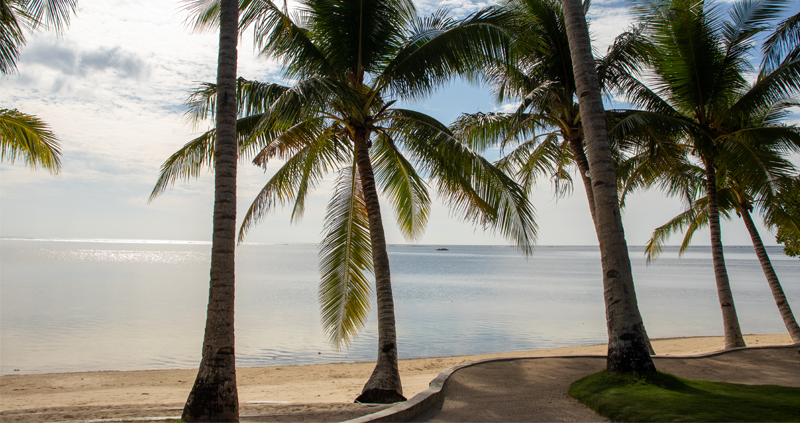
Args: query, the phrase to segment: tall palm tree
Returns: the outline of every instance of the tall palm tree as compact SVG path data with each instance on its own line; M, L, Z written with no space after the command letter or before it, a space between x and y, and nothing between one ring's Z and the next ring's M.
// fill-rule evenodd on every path
M606 118L584 10L579 0L562 0L565 21L578 97L582 125L586 141L586 149L595 210L595 226L600 246L609 341L608 345L607 370L611 373L636 372L643 373L654 372L655 368L647 347L644 328L638 307L629 257L619 207L616 176L606 128Z
M457 136L479 152L492 145L499 145L501 150L523 138L516 147L498 161L497 166L519 179L525 188L530 190L540 177L550 177L554 185L556 198L568 194L572 191L571 167L575 166L583 184L593 222L596 220L592 183L589 177L589 166L584 146L584 139L562 7L560 0L510 0L501 4L510 13L512 23L506 27L511 40L511 59L485 69L485 77L493 86L499 102L509 99L521 100L515 112L462 114L452 126ZM633 29L617 37L605 56L597 59L597 70L603 88L611 92L619 73L635 73L638 59L649 54L647 44L640 35L640 29ZM654 353L647 339L648 348ZM621 154L615 149L615 157Z
M292 86L240 80L239 150L263 168L277 158L285 162L254 200L243 221L239 237L278 204L293 203L292 219L298 219L304 211L306 195L331 171L339 172L326 217L324 238L320 246L320 298L323 324L334 347L346 345L365 324L369 303L370 285L366 275L374 273L379 335L376 367L356 401L363 402L394 402L404 400L397 361L398 353L390 269L378 195L379 188L393 205L398 224L406 238L413 241L422 235L429 216L430 201L425 177L433 182L441 198L464 219L495 228L511 239L527 254L536 236L533 211L523 190L509 177L457 140L446 126L431 117L415 111L393 107L398 99L407 101L424 97L455 75L471 75L483 62L503 58L506 42L499 27L504 17L492 8L456 21L441 11L427 18L417 17L413 4L405 0L340 1L304 0L294 16L270 2L243 3L242 26L254 24L261 53L282 61L286 77L299 81ZM165 162L153 195L157 195L177 178L195 176L214 154L209 141L216 136L212 130L188 144ZM217 97L215 86L205 84L190 99L193 116L204 117Z
M675 135L683 143L693 158L700 162L705 173L709 225L716 284L723 316L726 349L745 346L738 320L724 260L719 221L719 201L717 191L717 173L725 169L748 187L767 187L773 176L750 147L749 139L768 138L767 134L779 130L772 127L754 128L750 119L754 115L766 115L772 107L785 108L800 89L800 55L789 53L772 71L764 70L753 84L747 83L747 74L753 70L750 61L755 37L765 31L788 2L783 0L741 1L731 6L728 20L721 19L721 11L711 3L697 3L691 0L637 1L635 9L641 20L647 22L658 54L653 56L652 68L655 92L637 81L627 80L629 99L649 112L626 117L612 129L623 139L626 135L641 133L655 127ZM785 148L792 148L790 139L779 138L777 142Z
M201 361L194 384L183 409L182 420L189 422L198 421L239 421L239 410L235 363L234 313L236 224L236 184L238 156L236 127L237 113L237 84L238 0L220 0L220 6L216 109L216 133L214 149L215 190L209 298Z
M21 49L26 44L26 33L34 33L41 30L50 30L60 33L69 23L71 14L75 12L77 0L0 0L0 74L10 74L16 72L16 65ZM13 162L19 157L31 168L36 170L39 166L53 174L59 173L61 168L59 143L57 138L45 122L32 115L9 109L0 109L0 160Z
M728 174L722 174L718 179L718 204L720 214L729 219L733 211L741 217L747 229L776 304L786 327L794 342L800 344L800 329L766 251L751 214L755 208L759 208L768 225L775 226L791 232L796 236L800 235L800 216L793 216L782 210L774 194L770 192L765 196L750 189L739 181L727 178ZM690 207L663 225L655 229L645 248L648 263L660 255L664 243L672 233L684 231L685 235L679 250L680 256L686 251L696 231L708 225L708 197L702 197L698 199L689 199ZM696 185L701 189L704 184L700 183Z

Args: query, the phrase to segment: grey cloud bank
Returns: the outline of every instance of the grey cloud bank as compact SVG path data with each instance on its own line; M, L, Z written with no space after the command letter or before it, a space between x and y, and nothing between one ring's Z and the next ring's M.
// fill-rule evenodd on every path
M110 71L122 78L146 79L150 72L150 67L147 62L134 53L125 50L119 47L102 47L87 51L80 51L76 46L56 44L34 43L22 53L21 61L28 65L41 65L59 72L65 75L84 77L88 76L92 73Z

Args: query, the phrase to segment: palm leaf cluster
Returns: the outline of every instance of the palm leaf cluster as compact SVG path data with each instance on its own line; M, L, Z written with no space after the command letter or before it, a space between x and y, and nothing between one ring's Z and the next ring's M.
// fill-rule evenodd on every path
M561 2L553 0L512 0L502 4L512 18L506 28L511 40L511 58L505 62L494 63L484 71L484 77L493 87L499 101L517 101L516 111L506 113L488 113L462 114L452 126L457 136L479 151L496 146L502 151L513 148L496 163L499 167L514 177L529 191L541 178L548 178L552 183L556 198L571 194L573 185L572 172L576 169L585 189L591 212L594 219L594 201L572 64ZM651 45L642 35L642 27L634 27L618 36L603 56L596 58L596 67L602 88L609 93L626 90L630 86L651 53ZM638 143L629 137L611 139L615 144L612 152L619 168L624 157L621 152ZM621 119L630 115L628 111L609 112L609 119ZM654 167L639 167L640 172Z
M0 109L0 161L8 161L13 163L17 160L24 162L27 166L34 170L40 167L54 174L58 173L61 167L60 154L60 146L57 138L46 123L32 115L23 113L15 109Z

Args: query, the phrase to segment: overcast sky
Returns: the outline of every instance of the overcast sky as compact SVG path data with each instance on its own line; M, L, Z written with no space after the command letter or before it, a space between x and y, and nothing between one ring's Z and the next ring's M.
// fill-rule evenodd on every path
M37 116L49 123L62 142L63 172L58 176L31 171L20 164L0 163L0 235L7 237L210 240L214 177L209 173L197 180L181 182L150 204L146 203L163 160L199 133L183 120L185 93L198 82L214 82L216 73L217 34L193 34L184 24L185 16L176 0L80 0L78 12L64 36L30 38L19 62L19 74L0 77L0 108L14 108ZM595 245L596 239L581 184L576 182L573 196L555 201L548 181L543 181L530 198L537 210L540 245ZM319 243L325 209L331 190L332 175L308 198L305 218L297 225L289 225L289 212L277 211L251 231L246 241L272 243ZM455 82L429 99L410 105L449 124L460 112L495 111L504 107L494 103L487 89ZM644 245L653 229L684 209L679 199L668 199L655 192L630 197L624 220L629 245ZM422 244L507 244L506 240L450 218L446 207L436 205ZM590 17L593 36L600 51L630 23L630 16L623 1L594 0ZM245 78L279 82L279 65L253 54L252 38L245 34L239 48L239 74ZM266 173L245 162L239 172L239 216L276 168L272 166ZM436 1L417 1L420 12L429 13L443 4L462 16L488 3L460 0ZM729 245L751 244L743 224L738 219L723 225L723 242ZM391 208L384 207L384 223L389 243L405 243L394 223ZM708 245L707 231L695 235L696 245ZM774 245L774 237L761 226L764 243ZM680 237L672 237L670 244L680 243Z

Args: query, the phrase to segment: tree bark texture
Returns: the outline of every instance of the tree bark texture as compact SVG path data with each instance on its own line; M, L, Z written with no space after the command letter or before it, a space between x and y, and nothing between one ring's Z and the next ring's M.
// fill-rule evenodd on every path
M377 191L367 143L369 134L364 130L356 131L355 141L357 166L361 180L368 217L377 296L378 334L378 353L376 367L356 401L363 403L393 403L407 400L403 395L398 364L397 338L389 262Z
M642 373L655 372L655 367L648 351L643 323L638 307L625 237L619 208L615 173L607 134L605 114L591 47L588 29L580 0L562 0L584 134L596 215L595 226L600 246L608 333L609 337L607 367L609 373L637 372Z
M716 174L712 159L708 157L702 158L705 167L707 179L707 192L709 216L708 215L711 243L713 264L718 295L722 313L726 349L742 347L746 347L740 328L724 259L723 247L721 239L721 230L719 218L718 202L716 186Z
M792 338L794 343L800 343L800 329L785 295L779 280L770 261L754 223L747 209L742 209L740 212L750 235L762 268L767 280L779 311L783 319L785 325Z
M589 163L583 145L583 139L580 135L579 128L571 128L570 134L566 135L574 159L577 165L585 190L593 222L596 222L596 215L593 191L589 174Z
M215 162L215 189L209 299L201 362L197 376L184 408L182 416L183 421L239 422L239 410L235 368L234 305L236 210L237 145L236 134L237 105L236 100L236 82L238 23L238 4L236 0L221 0L220 41L218 63Z

